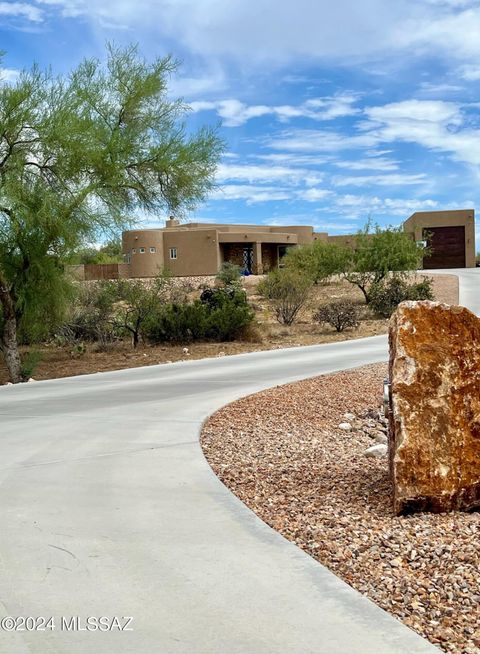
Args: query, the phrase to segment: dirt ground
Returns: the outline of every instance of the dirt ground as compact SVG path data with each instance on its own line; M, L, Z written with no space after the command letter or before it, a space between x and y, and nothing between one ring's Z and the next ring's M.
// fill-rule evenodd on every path
M129 342L118 342L106 351L99 351L95 344L86 344L86 353L78 354L71 346L61 347L53 343L35 346L34 350L40 354L40 360L32 377L37 380L56 378L150 365L169 363L184 360L233 355L248 352L331 342L371 336L387 333L388 320L372 318L364 305L361 291L345 281L334 282L327 285L314 287L309 305L303 310L298 322L290 327L278 324L266 301L255 293L259 277L245 279L245 289L256 314L257 326L251 329L246 340L222 343L200 343L173 345L168 344L151 346L143 344L134 351ZM361 306L361 320L358 329L338 333L331 327L312 323L311 316L320 304L339 299L349 299ZM452 275L435 275L433 279L435 299L450 304L458 303L458 279ZM0 385L8 382L8 372L0 361ZM183 352L184 347L188 347L188 353Z

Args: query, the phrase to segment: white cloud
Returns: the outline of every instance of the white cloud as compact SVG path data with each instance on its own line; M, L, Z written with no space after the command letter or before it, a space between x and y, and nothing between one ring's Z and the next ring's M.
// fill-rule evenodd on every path
M271 114L281 121L285 122L293 118L307 118L319 121L326 121L359 113L359 109L352 106L358 100L358 96L354 94L339 94L336 96L310 99L298 106L286 105L247 105L236 99L228 99L213 101L196 101L189 103L194 112L209 110L215 110L223 120L223 124L228 127L241 126L251 119Z
M324 130L295 129L295 130L286 131L270 139L267 144L271 148L277 150L285 150L288 152L334 152L342 150L355 149L365 147L372 147L378 144L379 140L373 135L366 133L351 136L347 134Z
M348 210L352 209L367 208L369 209L374 208L385 210L386 209L392 213L404 215L414 211L425 210L433 210L438 207L438 201L430 199L422 200L415 198L404 199L402 198L382 198L377 196L363 195L348 194L335 196L335 204L339 207L343 207Z
M332 191L325 189L314 188L310 188L303 191L297 192L297 198L304 201L311 202L317 202L324 199L329 196L332 195Z
M378 175L348 176L336 177L332 180L335 186L402 186L424 184L427 180L427 175L422 173L420 174L392 174Z
M463 66L458 69L458 75L467 81L476 81L480 80L480 65L469 64Z
M15 82L18 78L21 72L17 69L5 68L0 68L0 83L8 83Z
M334 162L336 167L352 170L370 170L393 171L398 170L399 166L399 162L383 157L374 157L372 156L361 159L353 160L354 161L346 160Z
M480 130L470 127L461 105L454 102L412 99L383 105L366 107L364 111L365 120L356 122L356 131L352 134L323 130L292 129L279 134L268 141L269 147L275 150L305 154L329 152L333 153L342 151L376 147L382 144L401 142L415 143L430 150L447 153L455 160L474 165L480 165Z
M227 83L224 72L218 68L214 68L206 74L201 75L197 77L193 76L181 76L173 77L169 84L169 91L171 96L178 97L190 98L213 93L217 93L226 87Z
M412 99L380 106L368 107L365 109L365 113L372 121L377 120L381 122L389 122L403 120L407 120L410 122L416 122L439 123L460 125L462 121L460 111L458 104L451 102L428 100L420 100Z
M43 21L43 13L41 9L30 4L22 2L0 2L0 16L6 16L26 19L29 21L38 23Z
M323 176L318 172L303 168L296 168L287 166L269 165L244 165L220 164L217 169L216 178L218 182L235 181L246 181L250 183L270 183L279 182L289 185L295 185L304 184L308 186L312 186L317 184L321 181Z
M288 152L283 152L281 153L276 153L260 154L254 155L254 158L259 160L282 164L288 163L294 165L307 165L307 166L324 164L333 161L333 156L310 154L296 154Z
M465 120L460 105L452 102L408 100L401 102L367 108L365 112L369 119L362 126L369 136L382 143L400 141L415 143L432 150L448 152L457 160L469 164L480 165L480 130L473 129L465 126Z
M280 3L276 0L228 0L172 0L168 2L155 0L36 0L43 6L69 17L83 16L97 27L108 29L127 26L135 33L155 33L159 42L174 41L187 51L205 59L232 59L242 63L254 61L280 65L296 60L339 61L348 65L373 61L379 70L386 61L410 60L420 54L429 54L467 63L480 53L480 8L477 0L367 0L337 0L333 3L328 0L299 0L295 3ZM25 3L10 3L1 4L32 6ZM289 76L296 83L301 76Z
M273 186L263 186L242 184L240 185L231 184L218 189L211 195L211 199L216 200L244 200L248 204L253 204L258 203L291 199L291 193L287 190Z

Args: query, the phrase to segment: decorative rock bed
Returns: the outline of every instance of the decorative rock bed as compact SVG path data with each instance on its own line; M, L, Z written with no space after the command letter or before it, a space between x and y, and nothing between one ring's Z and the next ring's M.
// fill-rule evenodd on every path
M238 401L216 413L205 425L202 440L205 455L219 478L262 519L375 602L447 652L458 654L480 654L480 513L422 513L402 517L393 514L387 456L366 456L366 449L384 444L386 423L380 411L382 383L387 374L386 365L375 365L276 388ZM348 422L349 428L339 426Z

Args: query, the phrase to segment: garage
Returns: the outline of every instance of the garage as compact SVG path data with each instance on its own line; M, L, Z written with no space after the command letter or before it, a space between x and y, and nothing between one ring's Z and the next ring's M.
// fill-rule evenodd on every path
M465 249L465 226L445 226L443 227L429 227L424 229L424 238L431 249L431 256L423 258L423 269L461 268L465 267L466 262Z

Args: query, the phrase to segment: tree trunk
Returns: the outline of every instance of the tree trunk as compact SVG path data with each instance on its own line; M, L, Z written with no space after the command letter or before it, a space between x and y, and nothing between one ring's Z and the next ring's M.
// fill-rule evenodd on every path
M139 334L137 330L132 330L132 344L134 349L136 349L138 345L139 341Z
M364 296L366 304L369 304L370 300L370 297L365 287L359 284L357 284L357 285L362 292Z
M17 324L13 301L7 287L0 282L0 301L3 312L3 328L0 337L0 349L2 353L9 372L11 381L14 383L25 381L22 374L21 367L21 362L17 340Z

